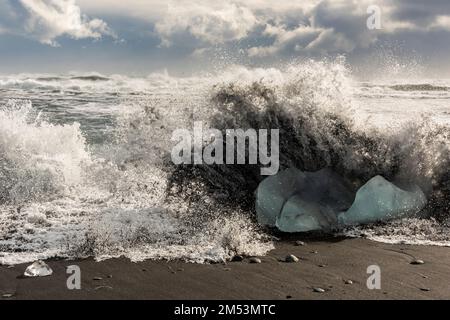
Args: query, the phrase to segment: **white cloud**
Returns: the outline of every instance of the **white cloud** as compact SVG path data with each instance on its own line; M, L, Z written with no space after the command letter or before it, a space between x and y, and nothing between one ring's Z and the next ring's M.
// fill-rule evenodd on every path
M162 17L167 13L168 5L166 1L156 0L128 0L124 1L112 0L77 0L78 5L85 13L92 15L99 15L122 16L145 21L152 22L156 21ZM186 2L186 7L190 2Z
M300 51L306 47L320 35L322 31L321 29L313 28L309 26L303 26L290 30L285 28L285 26L276 26L268 24L263 34L264 35L276 38L273 44L269 46L252 47L248 51L249 56L259 56L259 57L275 55L284 51L292 51L290 50Z
M156 22L155 29L162 40L162 45L169 46L172 44L172 38L184 33L188 33L202 42L210 44L221 44L230 41L242 39L247 36L257 23L257 19L249 8L225 1L222 5L213 5L202 2L192 2L188 5L183 5L171 3L165 16L160 20Z
M365 23L366 16L365 12L367 7L361 2L345 1L333 1L321 1L307 7L302 8L298 21L290 14L292 9L282 12L278 12L277 19L269 19L265 21L266 26L262 35L270 37L273 41L270 45L256 46L248 50L249 56L269 56L277 54L290 54L304 52L324 53L333 52L349 52L353 50L358 46L368 46L373 42L374 38L373 33L370 35Z
M203 0L196 0L186 1L171 1L167 11L159 16L154 18L155 32L161 39L161 45L168 46L175 44L183 46L188 40L192 43L192 37L200 41L196 46L220 45L235 41L247 40L249 35L258 39L257 44L248 49L249 56L271 56L279 54L302 52L350 52L358 47L366 48L376 41L378 35L366 28L367 8L374 1L370 0L355 1L351 0L314 0L302 2L276 2L269 0L244 0L224 1L219 3ZM386 13L390 10L390 6L385 6ZM153 0L149 3L158 3Z
M446 15L441 15L435 18L437 19L431 24L430 28L441 28L446 30L450 30L450 17L449 15L445 16Z
M80 39L87 38L98 39L105 35L115 37L114 33L104 21L99 19L91 19L81 12L80 7L76 5L75 0L19 0L16 6L20 5L20 8L9 6L10 12L8 13L11 17L15 16L15 21L7 26L3 26L4 31L36 39L42 43L55 46L59 44L55 40L61 36L66 35L75 39ZM20 10L24 11L17 14L13 10Z

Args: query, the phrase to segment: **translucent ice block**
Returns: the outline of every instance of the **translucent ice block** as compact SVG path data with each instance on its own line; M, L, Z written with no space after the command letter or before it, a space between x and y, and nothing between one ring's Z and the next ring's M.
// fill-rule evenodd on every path
M412 186L410 191L401 189L392 183L380 176L376 176L371 179L357 191L354 203L347 211L340 214L338 220L340 225L349 225L369 223L379 221L384 221L392 219L399 218L419 212L426 204L427 200L420 188L416 186Z
M354 193L344 179L329 169L325 169L315 172L303 172L294 168L290 168L275 175L267 178L261 182L257 190L256 208L258 220L262 225L276 226L281 230L287 232L296 232L325 229L329 229L337 225L337 214L351 205Z
M349 182L329 169L325 169L315 172L303 172L294 168L290 168L266 179L261 182L256 193L256 210L259 223L264 225L275 226L280 230L286 232L301 232L317 230L330 231L331 229L350 225L361 224L398 218L417 213L426 205L426 197L419 187L413 186L404 190L380 176L373 177L356 192Z
M51 275L53 272L51 268L44 262L40 260L38 260L26 268L24 275L28 277L42 277Z

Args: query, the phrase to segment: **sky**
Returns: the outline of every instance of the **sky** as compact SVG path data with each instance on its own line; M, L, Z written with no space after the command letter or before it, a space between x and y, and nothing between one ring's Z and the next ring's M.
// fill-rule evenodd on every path
M189 74L199 71L206 71L234 63L256 66L274 66L303 59L333 59L338 56L345 56L347 63L360 73L375 73L385 64L396 70L419 70L431 76L450 78L450 0L235 0L231 1L183 0L164 1L144 0L0 0L0 73L40 72L47 73L78 71L95 71L107 74L118 73L141 75L164 70L177 74ZM380 28L368 28L366 20L376 18Z

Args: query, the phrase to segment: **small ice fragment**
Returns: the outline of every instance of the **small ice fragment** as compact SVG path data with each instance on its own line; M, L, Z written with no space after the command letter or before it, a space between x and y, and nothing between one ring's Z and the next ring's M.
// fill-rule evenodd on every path
M40 260L38 260L26 268L25 273L24 271L24 276L29 277L42 277L51 275L53 272L51 268L44 262Z

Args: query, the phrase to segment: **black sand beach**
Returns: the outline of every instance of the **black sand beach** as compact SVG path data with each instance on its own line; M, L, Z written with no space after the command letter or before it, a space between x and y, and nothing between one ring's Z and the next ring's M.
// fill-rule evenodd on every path
M97 262L89 259L77 261L47 261L55 273L51 276L40 278L25 278L21 276L26 268L27 264L10 267L4 266L0 267L0 292L2 300L19 299L450 299L450 248L429 246L395 245L374 242L363 239L346 239L332 238L324 240L310 240L303 246L295 246L295 241L285 240L275 243L276 248L266 256L261 258L262 264L249 263L248 258L240 262L230 262L226 264L195 264L176 261L147 261L135 263L123 258ZM81 290L67 290L66 285L66 267L75 264L81 268L82 284ZM367 266L377 264L381 270L381 290L369 290L366 285L367 277ZM293 254L300 258L300 262L288 263L283 261L287 254ZM416 265L410 263L416 259L424 260L424 264ZM314 292L316 287L323 288L326 292ZM350 284L345 280L353 280Z

